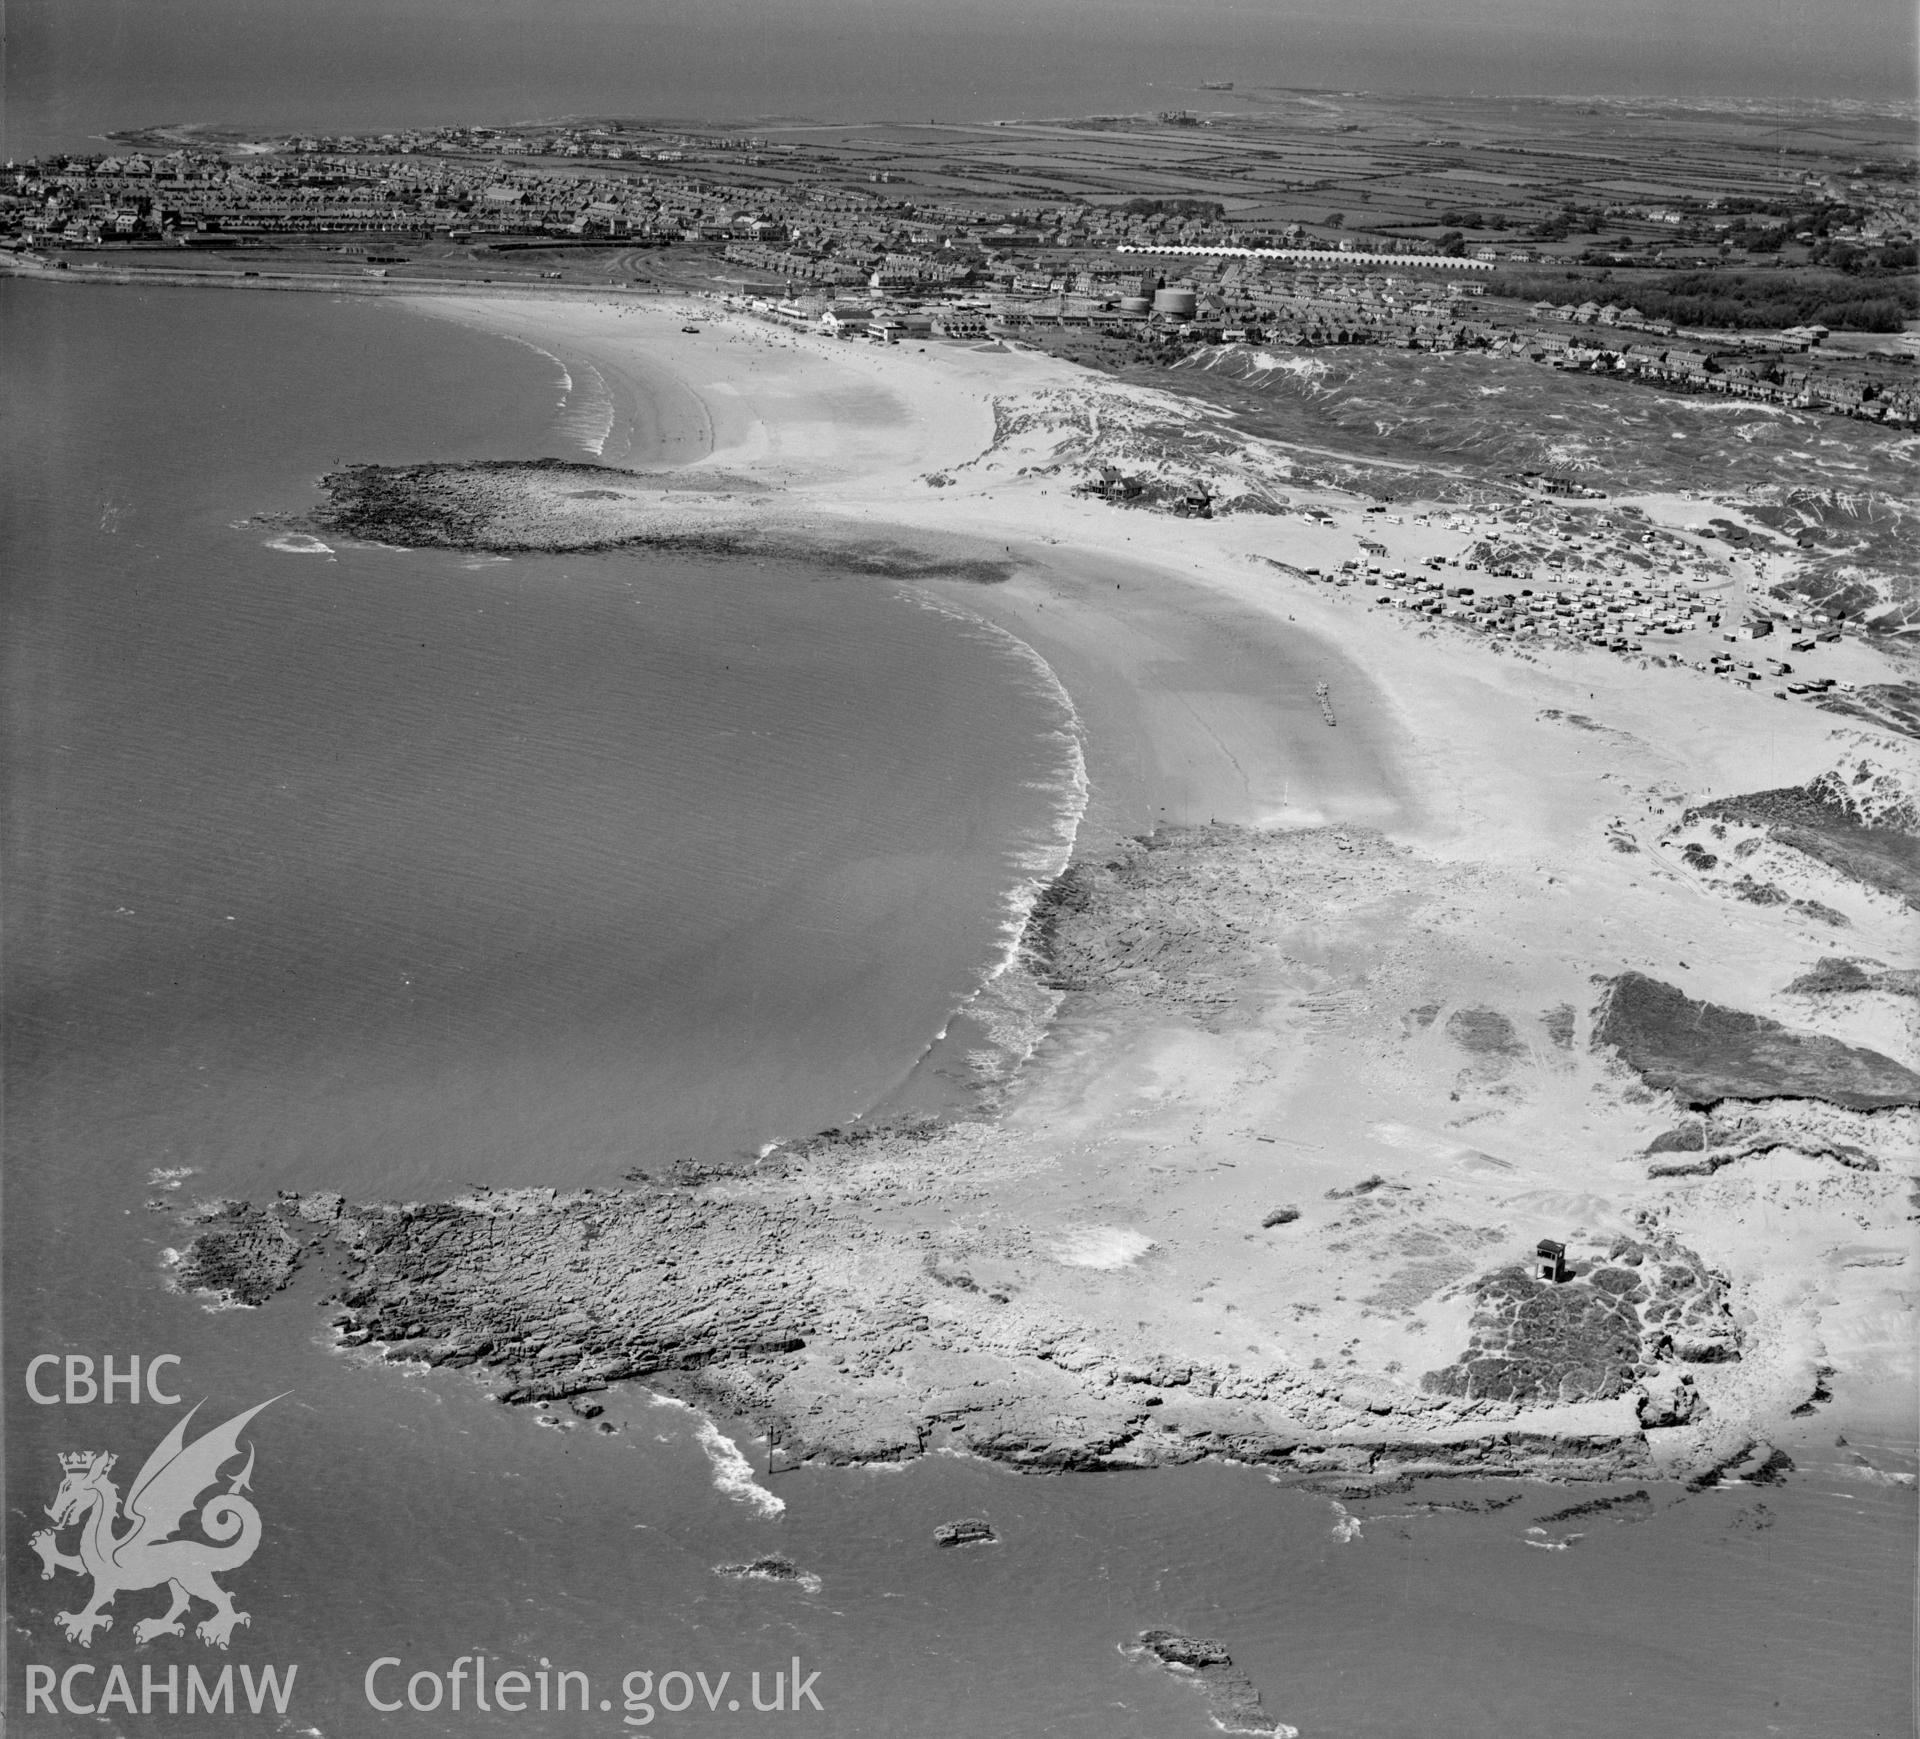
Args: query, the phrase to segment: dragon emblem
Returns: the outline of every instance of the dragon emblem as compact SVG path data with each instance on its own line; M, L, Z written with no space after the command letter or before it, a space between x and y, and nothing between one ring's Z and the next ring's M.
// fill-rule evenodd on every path
M187 1443L185 1433L199 1405L184 1415L149 1455L123 1501L109 1475L117 1458L102 1451L61 1453L64 1478L54 1501L45 1511L55 1525L34 1535L29 1543L42 1560L42 1579L51 1579L58 1568L93 1577L93 1596L82 1610L59 1612L55 1618L69 1639L90 1647L94 1632L112 1627L109 1607L119 1593L168 1585L172 1603L163 1615L138 1621L133 1632L142 1645L164 1635L184 1636L183 1617L196 1597L216 1608L195 1630L201 1642L226 1649L234 1627L251 1622L213 1578L248 1562L258 1546L262 1524L256 1507L245 1495L255 1461L251 1446L244 1466L198 1508L198 1522L205 1539L175 1537L202 1492L219 1481L221 1469L239 1453L239 1434L271 1399ZM77 1556L59 1550L56 1535L75 1524L80 1528ZM131 1525L119 1531L122 1514Z

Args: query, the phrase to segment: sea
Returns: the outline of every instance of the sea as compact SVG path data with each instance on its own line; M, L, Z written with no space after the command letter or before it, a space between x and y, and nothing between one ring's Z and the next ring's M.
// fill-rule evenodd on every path
M1818 13L1719 0L1643 9L1627 28L1615 12L1473 0L1392 11L1195 0L1177 6L993 0L967 8L829 0L784 9L754 0L654 0L641 14L623 0L545 0L540 6L437 0L330 8L263 8L254 0L170 0L164 8L112 0L14 0L8 9L7 98L0 133L6 157L95 149L111 128L206 123L327 135L443 125L497 125L569 116L731 120L753 128L783 120L937 122L1192 111L1230 116L1282 108L1325 126L1356 92L1423 92L1442 110L1450 97L1538 93L1683 98L1720 111L1825 100L1893 115L1914 100L1915 14L1902 0L1862 0ZM1662 124L1644 108L1630 125Z
M1126 1647L1151 1627L1218 1639L1279 1720L1316 1739L1516 1734L1891 1735L1909 1731L1914 1506L1912 1437L1841 1444L1815 1419L1773 1484L1581 1490L1458 1480L1360 1501L1283 1487L1250 1466L1036 1477L952 1455L876 1469L770 1471L763 1440L629 1385L596 1421L502 1406L460 1373L389 1367L334 1345L316 1272L262 1310L211 1307L168 1283L193 1202L323 1188L360 1200L436 1200L476 1185L605 1185L682 1160L730 1161L886 1104L1002 966L1025 899L1065 861L1087 793L1074 703L1037 653L942 592L794 561L629 553L506 559L361 546L294 528L331 466L484 457L647 458L644 415L615 430L567 358L424 315L399 299L0 281L5 356L4 691L6 1699L17 1732L36 1733L601 1734L1158 1739L1213 1731L1204 1696ZM124 1479L193 1405L196 1431L262 1405L247 1434L262 1543L226 1580L247 1618L226 1649L133 1632L164 1597L129 1590L89 1649L58 1629L85 1585L65 1568L45 1580L33 1544L71 1452L111 1451ZM188 1711L189 1667L211 1688L231 1666L235 1717ZM988 1519L998 1543L942 1550L932 1530L960 1516ZM143 1398L88 1386L140 1357ZM794 1577L727 1573L778 1555Z

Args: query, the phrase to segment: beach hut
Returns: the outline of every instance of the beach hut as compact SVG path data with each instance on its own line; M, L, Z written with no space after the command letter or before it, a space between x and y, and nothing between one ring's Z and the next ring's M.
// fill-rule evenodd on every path
M1541 1239L1536 1246L1536 1278L1556 1284L1565 1282L1569 1278L1565 1260L1565 1243L1550 1239Z

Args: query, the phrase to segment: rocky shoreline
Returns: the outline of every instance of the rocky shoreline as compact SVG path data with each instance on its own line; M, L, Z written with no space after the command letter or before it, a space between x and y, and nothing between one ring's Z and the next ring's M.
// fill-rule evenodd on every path
M1461 1150L1497 1194L1350 1170L1306 1208L1237 1195L1245 1231L1220 1250L1218 1277L1280 1256L1307 1290L1209 1299L1216 1277L1162 1326L1173 1283L1136 1267L1160 1237L1108 1225L1063 1238L1007 1219L989 1232L977 1204L1039 1187L1062 1166L1058 1135L1014 1105L950 1122L825 1132L737 1168L686 1167L618 1189L476 1191L449 1202L354 1204L325 1191L200 1206L174 1272L179 1286L258 1307L309 1267L329 1269L338 1341L387 1359L471 1370L505 1403L552 1402L635 1380L776 1436L789 1465L877 1462L959 1450L1031 1472L1146 1467L1215 1458L1260 1465L1287 1482L1365 1492L1453 1473L1580 1479L1708 1474L1752 1454L1766 1417L1818 1403L1822 1379L1797 1342L1756 1343L1733 1279L1663 1223L1662 1195L1625 1215L1631 1232L1575 1237L1558 1281L1518 1260L1514 1229L1465 1216L1497 1214L1503 1161ZM1360 1028L1395 1078L1434 1046L1452 1097L1497 1111L1576 1072L1624 1117L1676 1120L1648 1146L1638 1175L1686 1180L1789 1152L1877 1203L1903 1183L1890 1156L1910 1149L1920 1078L1880 1054L1691 997L1643 973L1601 979L1598 1007L1548 1006L1532 1043L1500 1008L1419 1001L1412 980ZM1117 1046L1266 1043L1283 944L1336 893L1356 914L1417 900L1439 869L1414 853L1356 829L1271 832L1219 826L1164 831L1066 871L1032 913L1022 968L1063 997L1059 1032L1097 1035L1091 1052L1057 1039L1026 1084L1099 1080ZM1233 1169L1278 1139L1255 1126L1229 1133L1236 1161L1134 1146L1138 1200ZM1344 1300L1343 1322L1425 1359L1308 1356ZM1256 1359L1225 1337L1251 1331L1280 1341ZM1124 1188L1105 1162L1085 1175L1105 1197ZM1348 1293L1353 1264L1379 1276ZM1426 1339L1430 1314L1456 1339Z
M407 549L442 549L503 556L641 551L829 563L838 570L876 577L907 579L942 578L994 584L1009 577L1015 564L922 535L911 541L824 528L785 506L781 492L751 478L705 469L640 472L580 461L543 459L348 465L318 479L327 501L286 529Z
M1514 1428L1522 1409L1471 1380L1391 1406L1375 1395L1322 1394L1302 1376L1244 1382L1236 1372L1191 1366L1112 1365L1062 1327L1033 1325L989 1354L970 1349L948 1310L936 1327L933 1281L880 1298L827 1273L830 1249L864 1241L854 1217L782 1190L771 1200L708 1199L672 1189L501 1192L456 1203L350 1206L336 1195L283 1196L269 1204L209 1203L175 1269L179 1284L251 1305L266 1302L308 1264L337 1263L342 1280L331 1299L339 1342L395 1361L473 1369L509 1404L559 1400L634 1379L777 1433L789 1464L894 1460L949 1446L1035 1472L1168 1465L1217 1456L1302 1476L1397 1482L1413 1475L1470 1472L1598 1479L1648 1471L1645 1446L1632 1416L1617 1431L1571 1438ZM906 1352L920 1382L906 1384L843 1362L822 1372L816 1347L822 1342L880 1357ZM822 1377L838 1392L823 1406Z

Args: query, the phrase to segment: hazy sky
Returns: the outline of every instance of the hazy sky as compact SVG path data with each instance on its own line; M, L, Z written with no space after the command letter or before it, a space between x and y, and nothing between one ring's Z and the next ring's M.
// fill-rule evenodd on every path
M1199 81L1390 90L1899 97L1913 94L1917 48L1913 0L1342 0L1330 8L1294 0L430 0L7 0L4 147L9 156L83 141L109 127L161 120L213 120L334 130L452 119L496 120L587 112L897 118L982 117L1185 105Z

